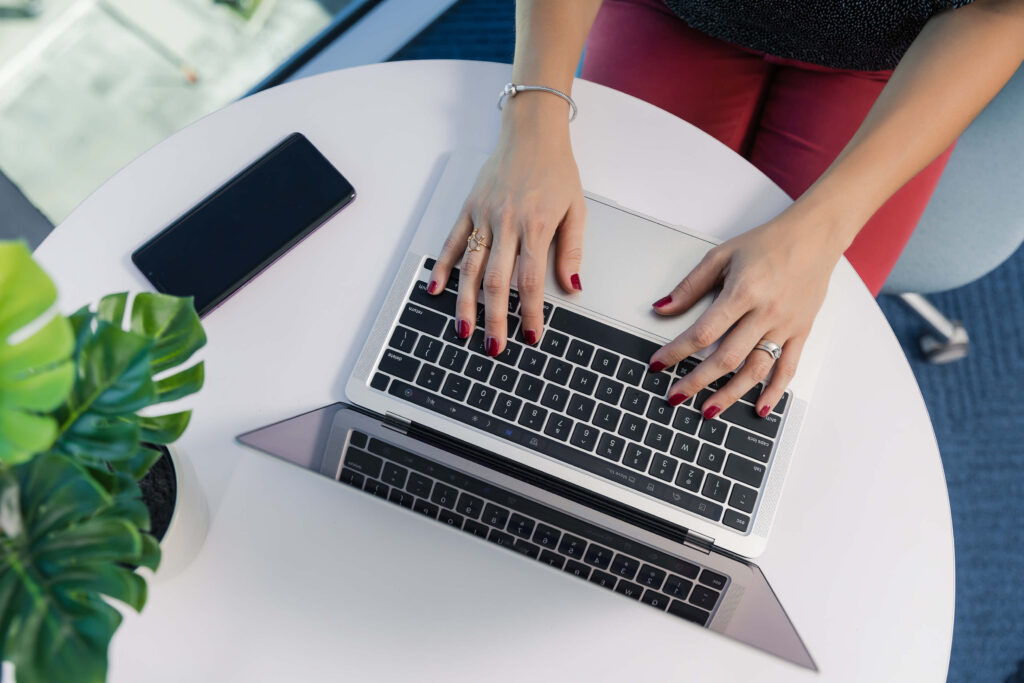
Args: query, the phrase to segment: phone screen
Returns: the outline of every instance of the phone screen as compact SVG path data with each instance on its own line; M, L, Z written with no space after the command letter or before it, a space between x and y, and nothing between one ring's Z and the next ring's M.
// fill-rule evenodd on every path
M193 296L196 310L203 316L352 200L355 195L353 187L303 135L294 133L197 205L133 253L132 260L158 291L179 296Z

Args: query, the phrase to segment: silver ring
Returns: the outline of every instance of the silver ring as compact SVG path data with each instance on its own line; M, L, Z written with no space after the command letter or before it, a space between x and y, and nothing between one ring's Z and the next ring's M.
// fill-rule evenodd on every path
M782 352L782 347L773 342L762 339L754 348L754 350L760 350L766 352L772 356L775 361L778 361Z

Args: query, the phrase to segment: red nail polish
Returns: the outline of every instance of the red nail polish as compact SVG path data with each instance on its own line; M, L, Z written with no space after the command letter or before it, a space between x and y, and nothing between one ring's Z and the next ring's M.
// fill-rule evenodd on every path
M758 415L762 418L765 418L771 410L771 405L765 405L758 411Z
M649 366L650 372L655 373L659 372L665 369L666 365L662 362L658 361L653 361L655 362L651 362Z
M705 420L710 420L716 417L722 410L717 406L712 406L703 411L703 416Z
M498 343L496 339L492 337L488 336L485 340L485 346L486 354L493 357L498 355Z
M677 406L689 398L689 396L685 394L681 393L676 393L678 394L673 394L668 397L668 403L673 406Z
M530 329L524 330L524 339L528 344L532 345L536 344L537 340L537 335L535 331Z
M573 274L570 279L573 288L577 291L582 291L582 287L580 278L578 274Z
M433 280L432 280L428 286L426 291L430 294L435 294L436 292L437 286L437 282Z
M663 297L662 298L653 303L653 307L658 308L662 307L669 304L672 300L671 295Z
M469 325L467 321L459 319L457 325L457 333L459 338L464 339L468 338L470 331Z

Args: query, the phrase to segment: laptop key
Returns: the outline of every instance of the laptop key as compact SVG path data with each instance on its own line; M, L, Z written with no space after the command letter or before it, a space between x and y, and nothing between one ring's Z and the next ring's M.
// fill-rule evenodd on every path
M670 575L664 584L663 591L670 596L681 600L685 600L689 594L693 586L693 582L675 575Z
M527 375L522 375L520 379L515 391L516 395L521 397L530 401L538 401L545 383L539 378Z
M495 415L509 421L514 421L522 404L522 400L504 393L499 395L493 411Z
M525 539L530 539L533 533L535 525L535 521L517 513L512 513L508 522L506 530L519 537Z
M486 538L490 530L486 525L473 520L467 519L464 523L463 530L481 538Z
M673 421L673 427L680 431L693 435L697 433L698 426L701 420L701 414L698 412L685 407L680 406L677 410L676 415Z
M729 449L763 462L768 462L772 447L772 442L764 438L734 426L729 431L725 444Z
M406 490L419 498L424 498L428 497L433 485L433 481L421 474L416 472L411 472L406 486Z
M654 373L646 372L642 382L643 389L660 397L665 396L672 382L672 375L667 371Z
M627 357L645 363L660 346L654 342L639 337L563 308L557 308L551 317L550 327L579 338L597 346L614 351Z
M683 434L676 434L670 449L671 454L688 462L694 462L698 451L699 443L696 439L687 436Z
M594 349L592 345L573 339L569 346L565 358L570 361L579 365L586 367L589 363L593 355Z
M460 515L450 510L445 509L441 509L438 515L438 519L447 525L461 529L464 521L464 518Z
M694 587L689 598L690 602L697 606L710 611L715 607L719 597L719 593L704 586L699 585Z
M439 482L434 485L430 498L431 502L448 509L453 509L456 503L458 492L456 489Z
M380 391L385 391L390 380L390 378L381 372L376 372L370 383L371 388Z
M565 565L564 571L584 579L588 579L590 574L591 570L588 566L575 560L568 560Z
M567 362L552 358L548 362L543 375L545 379L563 386L568 382L572 368L572 366Z
M429 517L436 518L438 513L438 507L422 499L417 499L413 504L413 510Z
M539 555L540 551L539 547L522 539L516 539L512 547L518 552L532 559L537 559Z
M617 405L622 394L624 387L621 383L607 378L603 378L599 381L595 396L600 400L606 402L612 405Z
M601 435L597 450L597 454L605 458L615 461L619 460L624 449L625 441L620 437L607 433Z
M404 488L409 472L407 469L391 462L385 462L381 478L387 485Z
M553 330L547 330L544 334L540 346L541 350L556 357L561 357L565 351L569 341L566 336Z
M443 380L446 374L444 370L431 365L423 365L416 380L416 384L432 391L440 391Z
M764 418L759 417L756 413L753 406L741 403L735 403L724 411L719 418L723 420L770 438L776 438L781 422L781 416L771 412Z
M699 468L688 465L683 465L676 480L676 484L690 491L697 492L703 480L704 472Z
M489 411L497 392L493 388L477 383L472 386L467 399L468 404L484 411Z
M505 349L494 358L501 363L513 366L515 365L523 348L518 344L510 340L506 342Z
M622 412L617 409L603 404L597 404L593 422L597 426L608 431L615 431Z
M657 422L663 425L668 425L672 418L675 407L669 404L664 398L654 396L651 400L646 414L648 418Z
M356 448L350 446L345 454L344 461L344 466L359 472L364 475L373 478L379 478L382 470L383 461L376 456Z
M448 291L444 291L437 295L432 295L427 292L427 283L423 281L417 281L414 285L411 293L409 299L416 303L433 309L449 316L454 316L456 312L457 295L453 292Z
M599 431L593 427L584 423L577 423L569 442L574 446L588 452L593 450L598 439Z
M734 454L730 454L726 463L723 473L727 476L755 488L759 488L763 480L765 473L765 466L761 464Z
M512 391L518 378L519 374L516 370L502 366L498 366L491 375L490 381L490 385L504 391Z
M597 384L597 375L590 371L581 367L576 368L569 383L569 387L573 390L589 396L594 390Z
M389 492L388 500L401 506L406 508L411 509L415 498L410 494L398 488L392 488L390 494Z
M435 337L439 336L443 329L447 321L445 317L435 312L409 302L406 306L400 318L400 323L406 326Z
M544 431L545 434L561 441L566 441L569 437L573 424L573 420L564 416L552 413L548 419Z
M563 411L565 407L569 396L569 390L554 384L549 384L545 387L541 403L542 405L553 410Z
M509 510L491 503L487 503L484 509L483 514L482 521L490 526L502 529L504 528L509 517Z
M618 579L612 574L596 569L592 571L589 581L604 588L613 589L615 586Z
M644 441L645 445L657 450L664 451L668 451L671 441L671 430L656 424L651 424Z
M494 364L491 360L478 356L474 356L469 359L468 365L465 370L465 374L473 379L483 382L487 380Z
M678 600L672 600L668 608L668 612L682 618L702 626L706 626L710 613Z
M565 532L558 547L558 552L571 558L582 559L588 542L583 539Z
M497 544L497 545L511 548L513 545L515 540L513 536L498 530L499 529L491 529L488 535L487 539L492 542Z
M607 569L611 561L613 553L610 549L592 543L584 555L584 562L600 569Z
M592 369L608 376L613 376L617 368L619 358L614 354L606 350L598 348L596 352L593 360L591 364Z
M729 499L729 506L750 514L753 510L757 495L757 491L748 488L739 484L735 484Z
M616 575L632 581L636 575L639 568L639 561L635 559L619 553L615 557L610 566L610 571Z
M649 395L637 389L631 387L627 387L624 392L620 406L629 411L638 415L643 415L646 409Z
M448 376L440 392L444 395L459 401L463 400L467 394L471 383L467 378L457 375L453 373Z
M539 376L543 370L546 359L546 356L535 349L527 347L523 352L518 365L521 370Z
M365 479L364 475L351 469L343 467L339 475L339 481L361 489Z
M704 444L697 458L697 464L714 472L719 472L722 468L723 463L725 456L725 451L709 444Z
M466 346L468 339L459 338L455 320L450 320L445 326L441 337L443 341L461 347Z
M541 550L540 557L540 561L558 569L563 569L563 568L567 559L549 550Z
M616 374L616 378L634 386L639 386L646 372L646 368L643 364L627 359L623 359Z
M790 394L785 392L784 394L776 405L771 412L780 414L784 412L786 408Z
M394 331L389 341L389 346L405 353L410 353L413 349L418 336L417 333L399 324Z
M732 509L726 509L726 510L723 516L723 524L744 533L748 530L750 518Z
M668 597L654 590L649 589L646 590L641 598L641 601L653 607L663 610L665 610L670 600Z
M666 577L666 572L663 570L645 563L640 569L636 578L636 581L649 588L656 590L660 589Z
M539 432L543 427L547 414L547 410L538 406L527 403L524 407L519 420L519 424L530 430Z
M709 473L705 479L705 483L702 489L702 494L707 497L719 502L725 502L727 497L730 484L728 480L713 474Z
M619 593L635 600L639 600L644 590L642 586L623 579L619 581L614 590Z
M407 381L412 381L420 365L419 361L390 349L383 353L378 369L384 373L398 377Z
M566 412L572 417L578 420L589 421L595 406L595 400L573 393L570 398Z
M629 414L625 414L622 419L618 432L623 437L637 441L641 441L648 424L641 418Z
M415 356L432 363L436 361L440 354L443 344L442 340L425 336L421 336L414 352Z
M468 357L468 352L449 344L445 346L440 357L439 365L447 370L455 372L461 372L465 364Z
M460 494L456 507L459 513L464 515L472 519L476 519L480 514L484 504L482 499L464 492Z
M626 447L622 462L627 466L642 472L646 471L648 465L651 457L651 451L636 444L631 443Z
M703 423L699 431L699 437L704 440L717 445L722 443L725 437L726 425L717 420L710 420Z
M704 569L698 579L700 583L711 587L717 590L721 590L724 588L727 581L727 577L708 569Z
M545 548L556 548L561 534L560 530L542 523L538 523L532 538L533 542Z
M674 478L678 465L678 461L673 458L659 454L654 456L654 461L650 470L650 474L655 477L671 483Z
M358 448L365 449L367 445L367 435L361 432L356 431L352 431L349 438L350 444Z

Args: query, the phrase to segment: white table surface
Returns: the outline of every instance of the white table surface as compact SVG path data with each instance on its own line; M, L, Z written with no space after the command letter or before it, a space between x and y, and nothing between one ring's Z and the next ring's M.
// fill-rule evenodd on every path
M452 542L450 529L234 444L237 433L337 400L370 324L439 174L443 154L458 146L490 150L500 128L495 96L509 77L508 65L439 61L380 64L303 79L233 104L165 140L117 174L73 212L36 252L58 284L65 312L111 291L149 288L128 257L134 248L291 131L302 131L357 187L358 199L207 318L207 383L201 394L186 401L196 413L179 447L192 465L210 519L204 543L193 551L181 526L164 540L165 566L153 581L143 615L128 615L111 646L111 681L292 681L357 679L622 680L797 681L801 680L936 681L945 679L953 628L954 562L950 513L940 458L922 397L900 347L876 304L844 260L832 285L848 288L766 551L758 561L821 670L817 675L467 536ZM790 200L744 160L695 128L646 103L580 80L574 90L581 112L571 129L584 187L629 207L724 239L769 218ZM382 564L408 567L407 578L396 585L374 570ZM430 548L439 541L462 552L440 558Z

